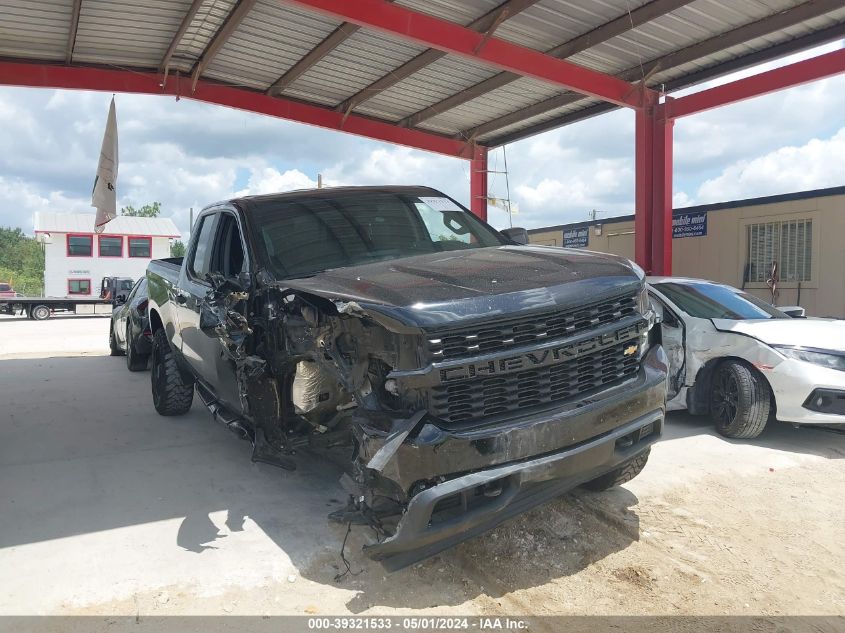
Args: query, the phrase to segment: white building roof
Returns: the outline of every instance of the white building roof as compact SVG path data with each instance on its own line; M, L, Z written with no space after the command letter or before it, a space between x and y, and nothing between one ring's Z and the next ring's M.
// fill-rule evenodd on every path
M105 226L104 234L121 235L137 235L178 238L182 235L170 218L155 218L119 216ZM94 233L95 214L79 214L48 212L36 212L34 219L35 232L52 233Z

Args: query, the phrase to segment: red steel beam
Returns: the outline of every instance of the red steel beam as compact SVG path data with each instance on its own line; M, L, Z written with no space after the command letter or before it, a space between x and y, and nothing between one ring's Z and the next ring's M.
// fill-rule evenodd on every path
M636 111L635 120L635 230L634 234L635 242L635 261L648 273L652 273L652 212L654 187L651 169L653 158L653 113L648 110Z
M463 56L490 67L545 81L576 92L626 107L640 108L642 91L626 81L555 58L538 51L479 33L460 25L380 0L280 0L341 20L451 54Z
M732 82L675 99L664 106L665 116L674 119L698 113L715 108L833 76L845 72L845 48L834 51Z
M655 106L636 112L635 179L635 260L647 273L657 275L672 275L672 229L673 121L662 117L662 108Z
M657 115L653 124L653 134L652 175L654 188L652 202L652 251L651 260L653 275L672 275L673 251L672 252L673 240L672 232L673 206L672 196L673 190L673 120L663 118Z
M386 122L356 115L345 116L331 109L278 97L271 97L257 92L202 80L197 82L196 89L192 94L189 77L173 78L163 87L160 74L89 67L73 67L36 63L24 63L0 61L0 85L65 89L75 89L157 95L170 95L285 119L441 154L468 159L472 157L473 146L454 139L418 130L405 129Z
M477 146L474 150L470 162L470 211L485 222L487 219L488 191L488 147Z

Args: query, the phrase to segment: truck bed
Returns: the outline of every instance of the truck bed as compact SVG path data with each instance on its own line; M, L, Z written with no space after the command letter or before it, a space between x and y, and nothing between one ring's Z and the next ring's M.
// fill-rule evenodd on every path
M178 282L183 260L182 256L176 258L167 258L152 260L148 266L147 271L163 278L174 284Z

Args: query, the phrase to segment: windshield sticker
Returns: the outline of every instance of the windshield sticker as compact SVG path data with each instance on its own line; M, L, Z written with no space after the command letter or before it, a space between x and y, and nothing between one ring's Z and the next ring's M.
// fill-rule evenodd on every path
M440 211L462 211L462 209L453 201L445 197L419 197L419 200L433 209Z

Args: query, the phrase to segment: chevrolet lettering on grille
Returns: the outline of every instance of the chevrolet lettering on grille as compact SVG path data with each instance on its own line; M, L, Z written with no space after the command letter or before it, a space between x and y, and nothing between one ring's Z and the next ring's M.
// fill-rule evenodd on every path
M557 346L535 351L518 354L482 362L468 363L439 369L440 384L480 377L487 377L500 374L548 366L576 359L583 355L592 353L638 337L648 329L647 321L642 320L628 327L576 342L564 342ZM625 357L636 352L636 346L632 352L629 347L624 350Z

